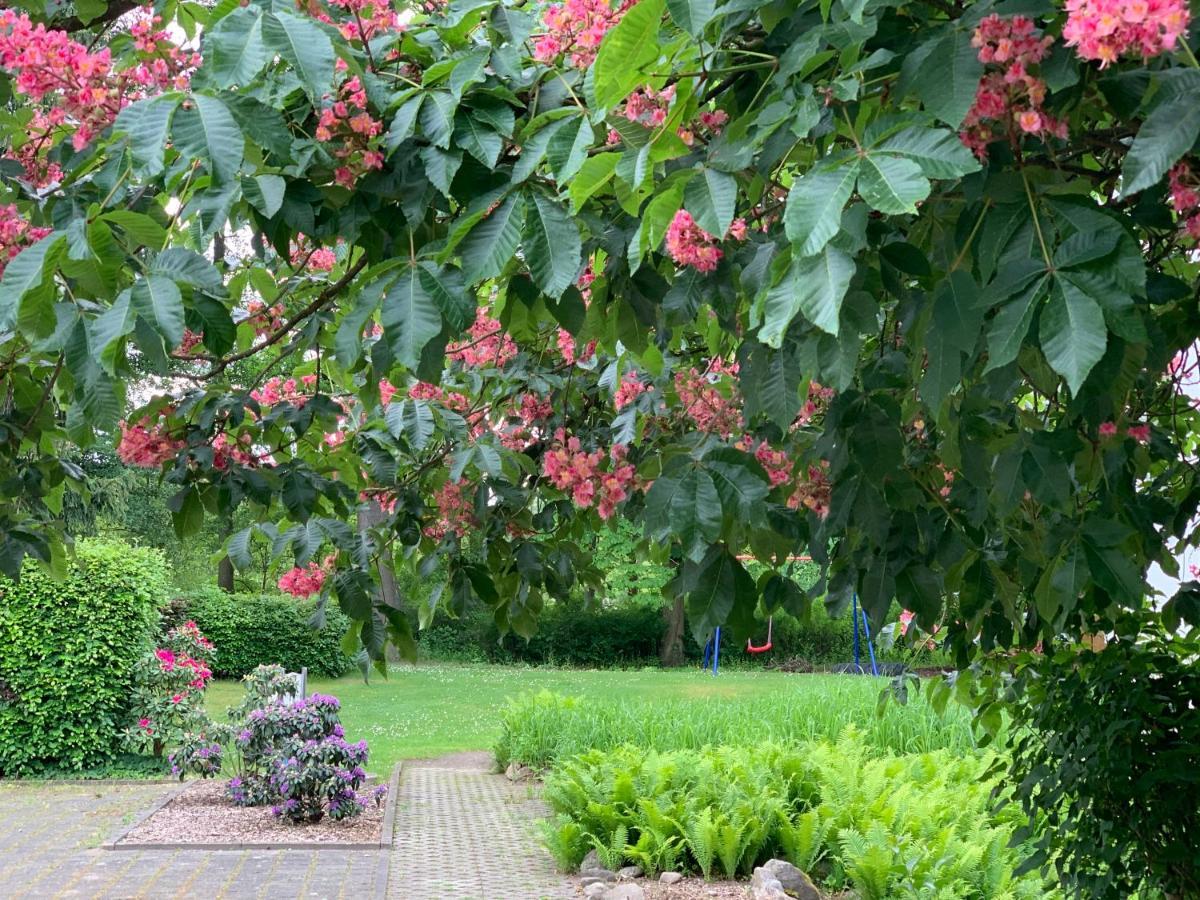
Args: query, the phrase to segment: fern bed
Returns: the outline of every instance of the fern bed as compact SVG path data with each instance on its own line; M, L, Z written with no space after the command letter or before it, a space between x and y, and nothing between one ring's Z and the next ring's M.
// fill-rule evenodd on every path
M863 900L902 898L1018 900L1058 896L1038 873L1018 874L1025 853L1008 845L1018 823L1018 809L992 810L987 754L938 751L900 756L869 747L862 733L850 727L839 741L751 747L716 747L661 752L630 746L590 751L559 763L546 777L544 796L557 816L543 824L544 840L563 869L576 869L586 852L595 848L610 867L634 862L650 873L679 869L711 877L744 877L770 857L787 858L830 891L850 890Z

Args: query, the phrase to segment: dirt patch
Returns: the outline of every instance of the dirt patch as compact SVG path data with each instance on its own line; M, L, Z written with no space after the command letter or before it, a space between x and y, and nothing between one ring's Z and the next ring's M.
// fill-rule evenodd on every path
M348 820L334 821L327 818L316 824L296 825L274 817L268 807L238 807L225 794L226 781L195 781L164 806L121 838L118 844L235 844L379 843L386 805L378 807L369 802L362 815Z

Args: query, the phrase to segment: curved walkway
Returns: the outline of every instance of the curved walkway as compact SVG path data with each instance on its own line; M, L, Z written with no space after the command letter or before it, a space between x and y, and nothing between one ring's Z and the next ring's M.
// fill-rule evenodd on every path
M172 789L173 785L104 783L82 785L0 782L0 898L160 898L238 900L244 898L346 900L563 900L579 897L574 884L555 872L552 860L539 843L534 821L547 812L530 783L514 783L490 771L490 754L474 753L404 763L397 799L394 846L389 850L172 850L106 851L99 846Z

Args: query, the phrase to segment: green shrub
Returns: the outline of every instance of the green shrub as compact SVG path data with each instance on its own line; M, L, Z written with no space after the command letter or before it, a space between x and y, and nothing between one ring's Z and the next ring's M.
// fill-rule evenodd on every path
M501 713L502 732L493 749L501 769L514 761L540 769L579 753L631 744L649 750L697 749L707 745L755 746L767 740L789 745L808 740L835 739L851 724L862 724L864 744L882 751L907 753L949 749L964 753L976 747L967 708L952 704L941 717L922 696L913 696L904 707L891 702L876 716L881 681L857 677L798 675L805 682L794 691L782 691L776 696L731 700L678 700L652 703L572 698L544 691L537 694L526 693L510 701Z
M835 744L820 741L787 748L770 743L751 748L720 747L659 753L632 746L591 752L561 764L546 780L544 797L559 817L545 826L547 844L564 868L576 867L588 849L596 848L611 865L631 861L652 873L678 865L704 875L743 876L771 857L787 858L833 891L851 889L864 900L891 898L970 898L1017 900L1057 896L1037 874L1014 875L1026 853L1008 846L1020 815L1012 807L995 814L991 809L986 757L945 751L900 757L875 753L852 728Z
M150 648L168 578L161 552L114 542L80 540L68 574L58 581L27 560L19 584L0 578L0 773L13 774L34 772L42 768L79 769L114 758L128 709L133 667Z
M190 597L174 604L168 615L172 619L192 619L217 648L214 675L239 678L253 671L258 665L277 663L292 672L306 666L312 676L338 678L350 669L352 663L340 646L349 621L337 608L326 607L323 627L315 628L310 624L316 605L316 600L298 600L284 595L227 594L214 587L195 591Z

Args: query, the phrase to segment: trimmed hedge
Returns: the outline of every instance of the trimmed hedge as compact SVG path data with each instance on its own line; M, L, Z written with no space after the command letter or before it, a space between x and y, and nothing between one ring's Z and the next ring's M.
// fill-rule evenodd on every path
M539 618L538 632L528 641L512 633L502 639L489 611L477 608L458 620L439 617L432 626L417 634L420 651L425 658L450 661L510 663L596 668L658 665L659 646L665 627L662 609L645 604L631 603L612 607L586 608L579 604L553 604ZM806 623L780 612L774 616L773 652L752 658L724 639L721 659L723 665L762 667L773 662L798 657L818 666L846 663L853 659L853 628L850 613L832 620L818 602ZM703 651L686 632L683 649L687 660L699 661ZM885 652L877 651L878 660L904 660L902 649ZM753 641L760 644L767 638L765 621ZM868 658L865 638L861 658ZM891 617L898 617L900 609L895 605Z
M27 559L19 584L0 577L0 772L6 775L32 773L48 767L77 770L114 758L128 710L132 671L137 661L152 647L158 608L169 580L161 551L98 540L80 540L67 577L58 581Z
M347 617L333 605L326 607L324 628L314 629L310 623L316 604L316 600L299 600L280 594L227 594L214 587L196 590L191 596L174 602L165 617L182 621L191 618L215 645L217 652L214 674L219 677L241 678L259 665L277 663L292 672L306 666L312 676L337 677L351 669L351 660L341 648L342 637L349 625Z

